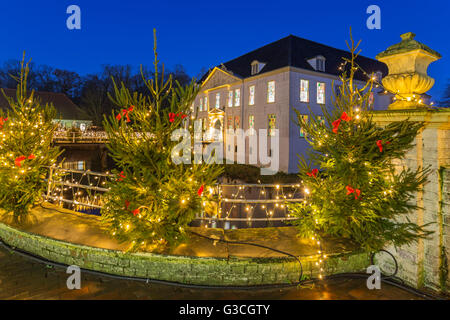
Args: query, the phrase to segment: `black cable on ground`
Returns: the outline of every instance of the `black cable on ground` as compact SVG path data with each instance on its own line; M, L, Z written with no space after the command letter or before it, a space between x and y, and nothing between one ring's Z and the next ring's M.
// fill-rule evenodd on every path
M308 279L293 283L280 284L262 285L236 286L215 286L205 285L187 284L170 281L145 278L125 276L115 275L98 271L80 268L83 272L88 274L107 277L119 280L128 280L149 283L160 284L186 288L193 289L207 289L230 290L242 290L265 289L270 289L291 287L300 285L311 284L319 281L319 279ZM29 259L48 265L65 269L67 269L68 265L52 261L13 247L7 244L0 238L0 245L9 251L12 251ZM381 281L399 288L408 292L419 296L425 299L431 300L442 299L442 298L416 289L394 281L382 278ZM367 278L367 274L361 273L342 273L324 277L324 279L345 278ZM261 245L237 241L232 243L246 244L264 248L295 257L299 262L301 266L300 260L295 256L289 253L286 253L280 250ZM216 239L202 236L214 241L219 241Z

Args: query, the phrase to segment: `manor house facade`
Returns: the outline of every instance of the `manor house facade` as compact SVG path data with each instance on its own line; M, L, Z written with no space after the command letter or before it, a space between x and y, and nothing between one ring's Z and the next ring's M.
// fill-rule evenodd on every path
M267 129L269 136L273 134L273 129L279 129L279 171L292 173L297 172L298 155L304 154L308 146L304 133L293 121L296 117L295 109L308 119L309 112L308 105L315 114L322 115L321 106L330 107L333 88L339 85L339 76L342 72L343 64L342 57L351 57L349 52L290 35L211 69L201 78L201 89L194 102L195 118L201 121L205 133L212 128L220 129L225 137L224 129L256 129ZM367 74L373 74L380 80L388 71L386 65L374 59L358 56L357 63L365 70L366 74L359 72L355 74L356 85L363 86L368 79ZM380 88L375 88L371 94L371 102L373 109L385 109L389 104L392 97ZM256 151L246 142L246 161ZM225 141L224 148L230 148Z

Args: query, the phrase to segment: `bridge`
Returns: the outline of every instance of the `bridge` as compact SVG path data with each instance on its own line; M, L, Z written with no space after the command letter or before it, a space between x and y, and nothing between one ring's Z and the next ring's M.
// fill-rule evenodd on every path
M56 131L53 138L53 142L60 145L69 144L104 144L108 142L108 138L105 131L86 131L82 132L68 131L64 131Z

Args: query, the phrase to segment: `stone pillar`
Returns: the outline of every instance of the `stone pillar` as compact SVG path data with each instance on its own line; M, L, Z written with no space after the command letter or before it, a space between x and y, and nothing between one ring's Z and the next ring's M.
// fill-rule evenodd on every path
M429 167L428 183L424 185L422 191L418 192L415 198L415 203L419 208L409 215L409 219L420 225L432 223L426 228L434 232L429 239L420 240L416 243L398 248L390 247L386 249L395 255L399 265L399 271L398 276L411 285L417 287L428 287L439 291L443 289L441 277L447 277L446 282L450 284L445 272L445 267L450 256L450 230L449 226L450 216L450 110L440 109L435 110L415 109L416 110L373 111L373 120L383 127L391 122L406 120L419 121L426 123L424 129L417 135L415 147L406 154L405 158L397 162L397 166L406 166L413 170L419 167L424 168ZM388 260L380 262L388 265Z

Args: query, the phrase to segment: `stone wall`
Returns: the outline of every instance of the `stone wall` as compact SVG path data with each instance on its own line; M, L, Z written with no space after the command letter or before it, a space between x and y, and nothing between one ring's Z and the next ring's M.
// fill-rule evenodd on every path
M400 111L386 111L374 113L374 119L381 125L385 125L391 122L408 118L413 121L425 121L425 127L416 138L415 147L407 153L404 159L397 161L399 167L405 166L414 170L418 168L430 168L430 173L428 177L428 182L423 187L422 191L417 193L414 202L420 208L411 213L408 218L419 225L430 224L427 229L434 232L428 239L424 239L410 245L398 248L390 247L386 249L395 255L399 266L398 276L412 286L420 288L429 288L434 290L448 292L449 285L447 260L450 256L449 236L450 208L450 112L443 110L428 111L424 110L404 110ZM381 259L380 263L386 267L393 262L388 259Z
M57 240L31 233L18 230L0 222L0 239L10 246L48 260L66 265L76 265L83 269L93 270L116 275L199 285L220 286L240 286L295 283L300 279L300 269L298 261L293 258L211 258L163 255L148 253L128 253L117 250L110 250L75 244ZM326 274L362 271L369 265L369 259L366 253L342 253L328 256L326 267ZM317 277L317 268L315 264L317 256L301 257L303 269L303 279Z

